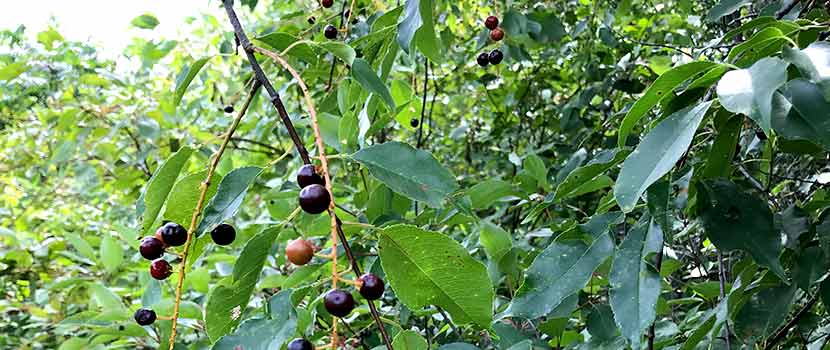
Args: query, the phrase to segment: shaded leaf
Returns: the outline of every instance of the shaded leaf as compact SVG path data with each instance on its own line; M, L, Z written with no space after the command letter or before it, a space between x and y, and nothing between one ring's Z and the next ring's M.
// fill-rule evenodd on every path
M615 149L601 152L585 165L578 168L569 173L565 179L557 187L554 196L554 200L561 200L573 197L580 193L579 189L589 183L597 181L603 173L614 167L630 154L630 150L622 149Z
M354 59L351 69L351 76L365 89L380 96L387 106L394 111L396 107L395 103L386 85L380 79L367 61L361 58Z
M148 182L138 204L139 212L143 214L142 223L142 232L146 235L151 233L156 228L152 226L155 222L164 204L180 173L184 168L189 158L193 151L192 147L183 147L174 154L169 157L155 172Z
M739 249L749 253L759 264L769 267L778 277L785 278L785 273L778 259L782 247L780 235L774 228L772 213L763 200L743 192L734 184L725 180L706 180L698 183L698 214L703 222L706 235L716 247L724 251L730 251Z

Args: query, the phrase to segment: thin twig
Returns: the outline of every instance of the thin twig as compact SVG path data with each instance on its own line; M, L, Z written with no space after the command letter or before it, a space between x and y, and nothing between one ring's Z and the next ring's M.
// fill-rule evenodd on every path
M173 350L177 333L176 329L180 306L184 279L186 274L187 262L189 251L193 241L197 223L202 210L213 175L227 146L232 136L246 112L253 98L256 94L261 85L258 81L251 88L250 94L226 133L220 147L213 156L204 180L201 185L201 191L191 218L191 222L189 227L186 241L181 256L181 260L176 290L176 294L172 318L171 333L169 340L169 350Z
M722 301L725 297L725 293L726 273L725 273L723 257L721 250L718 249L717 252L718 265L719 275L718 273L719 281L719 296ZM730 340L731 334L731 330L727 320L726 322L725 320L726 337L725 341L727 350L731 350L731 344Z

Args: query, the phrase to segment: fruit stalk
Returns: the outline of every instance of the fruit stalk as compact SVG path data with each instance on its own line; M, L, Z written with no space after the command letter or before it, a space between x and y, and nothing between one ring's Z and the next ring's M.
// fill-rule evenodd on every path
M338 242L337 227L337 222L334 210L335 205L330 176L328 168L328 161L325 154L325 149L319 127L316 113L316 109L309 93L307 86L302 78L290 64L281 57L275 53L265 49L253 46L253 50L269 57L276 61L287 70L297 81L303 93L305 102L311 117L312 127L314 134L319 158L321 162L325 187L329 194L330 200L328 210L331 221L331 248L332 252L331 256L332 272L332 290L337 289L337 284L339 277L337 269L337 246ZM332 323L332 349L336 350L338 336L337 329L338 318L333 316Z
M194 237L194 231L196 230L199 216L200 216L213 175L232 136L246 112L252 100L261 86L262 85L259 81L255 81L245 102L225 134L221 146L212 157L205 179L201 185L201 191L196 206L192 215L187 237L181 257L181 262L176 290L176 294L172 318L171 334L169 340L169 350L173 350L177 334L176 329L181 300L183 284L186 272L188 254Z

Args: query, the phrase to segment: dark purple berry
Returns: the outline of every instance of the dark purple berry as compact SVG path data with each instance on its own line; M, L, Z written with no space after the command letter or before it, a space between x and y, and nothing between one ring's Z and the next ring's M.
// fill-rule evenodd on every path
M324 185L324 180L316 171L314 165L310 164L306 164L301 167L298 171L296 176L296 180L300 188L304 188L312 184Z
M485 19L484 24L486 28L492 30L497 28L499 23L499 19L495 16L490 15L492 16L489 16Z
M299 192L299 206L306 212L312 214L318 214L324 212L329 207L331 200L330 194L326 188L318 184L312 184L305 187Z
M416 128L418 127L420 123L418 119L416 118L412 118L410 121L410 123L411 127Z
M161 237L163 243L169 246L180 246L184 244L187 240L187 230L182 226L178 224L172 222L168 222L158 229L157 231Z
M354 300L351 294L343 290L332 290L327 293L324 298L324 305L327 311L332 315L338 317L345 317L354 309L355 305Z
M142 239L139 249L142 256L143 257L148 260L154 260L159 258L163 256L165 249L164 244L159 240L155 237L149 236Z
M360 285L359 292L365 299L370 300L375 300L381 298L384 292L385 285L382 279L376 275L371 273L366 273L359 278L361 284Z
M315 23L316 19L314 16L310 16L307 20L309 24L313 25Z
M236 236L236 232L233 226L223 223L214 228L211 232L211 237L216 244L222 246L231 244L234 240Z
M169 277L172 273L172 268L170 264L166 260L162 259L158 259L151 262L150 267L150 273L153 278L159 280L163 280Z
M156 319L156 314L153 310L144 308L139 308L134 314L134 318L138 325L145 326L150 325L154 323Z
M338 32L337 28L332 25L327 25L324 30L324 36L329 39L333 39L337 38Z
M478 55L476 60L478 65L480 65L482 67L486 67L489 63L489 55L485 52L483 52Z
M325 8L331 8L333 5L333 0L322 0L321 3L321 5Z
M495 65L500 63L503 59L503 54L500 50L496 49L495 49L490 52L490 53L488 57L489 63Z
M234 107L231 105L226 105L223 110L224 110L224 112L229 114L234 112Z
M287 345L287 350L312 350L314 349L312 344L307 339L303 338L297 338L293 340Z

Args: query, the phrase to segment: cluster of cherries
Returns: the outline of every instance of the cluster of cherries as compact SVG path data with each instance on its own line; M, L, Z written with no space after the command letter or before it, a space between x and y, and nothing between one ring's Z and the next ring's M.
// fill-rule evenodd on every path
M315 214L321 213L327 209L331 200L329 193L323 185L325 181L316 171L313 165L308 164L301 167L297 174L296 180L301 189L299 196L299 203L301 208L308 213ZM327 292L324 298L324 306L331 315L338 317L346 317L355 307L355 300L350 292L340 289L334 289ZM315 248L309 241L301 238L291 241L286 248L286 257L293 265L302 266L308 264L314 256ZM367 300L376 300L381 298L384 292L385 284L381 278L371 273L365 273L357 279L354 284L358 287L359 293ZM308 340L301 338L296 338L288 344L288 350L309 350L314 349Z
M500 63L504 57L502 52L498 49L494 49L488 53L483 52L478 55L476 59L478 65L485 67L489 64L495 65ZM499 27L499 19L495 16L491 15L486 18L483 25L488 29L490 29L490 39L497 42L503 39L504 35L503 29Z
M172 268L169 262L162 258L167 247L176 247L184 245L187 240L187 230L182 226L173 222L168 222L157 229L154 236L149 236L142 239L139 248L140 253L146 260L151 260L150 267L150 274L154 279L163 280L169 277L172 273ZM230 244L235 240L236 232L234 227L226 223L222 223L214 228L211 232L211 237L216 244L224 246ZM135 312L134 317L135 321L140 325L145 326L154 323L156 319L156 314L154 310L145 308L141 308Z

